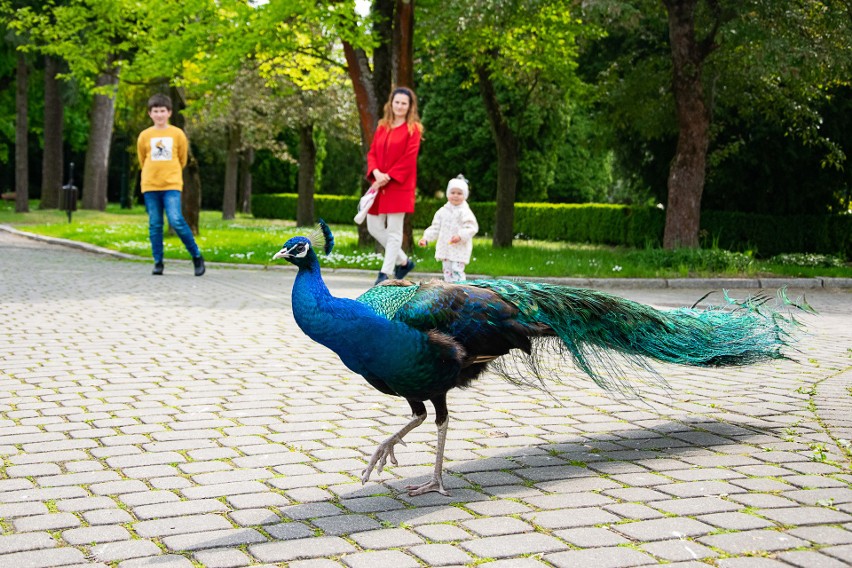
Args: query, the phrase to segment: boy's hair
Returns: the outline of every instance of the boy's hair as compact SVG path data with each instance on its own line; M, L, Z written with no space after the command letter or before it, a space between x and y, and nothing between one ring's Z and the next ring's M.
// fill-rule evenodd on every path
M149 98L147 104L148 112L155 107L164 107L171 111L172 109L172 102L169 96L162 93L156 93Z

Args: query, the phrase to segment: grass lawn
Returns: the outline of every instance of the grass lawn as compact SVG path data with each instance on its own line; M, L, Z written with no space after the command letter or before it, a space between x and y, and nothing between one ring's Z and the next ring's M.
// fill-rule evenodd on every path
M625 278L733 277L783 276L788 277L852 277L852 266L835 258L815 255L794 255L792 259L756 260L749 255L716 249L670 251L517 239L511 249L494 249L489 238L475 238L473 258L467 272L497 277L564 277ZM112 204L103 212L81 210L73 213L70 224L64 211L38 210L38 202L32 201L30 213L20 214L14 212L14 202L0 202L0 222L23 231L85 242L150 260L150 247L147 234L147 217L141 205L125 211ZM197 241L207 261L267 265L273 255L289 237L309 232L310 228L298 227L291 221L257 219L241 214L236 220L222 221L220 212L203 211L200 220L201 229ZM353 225L332 225L336 243L334 253L320 262L327 267L364 269L377 272L382 258L370 249L358 249L357 244L357 228ZM414 251L418 271L440 273L440 264L434 260L434 247L418 248ZM166 236L165 255L167 259L184 259L188 256L177 236Z

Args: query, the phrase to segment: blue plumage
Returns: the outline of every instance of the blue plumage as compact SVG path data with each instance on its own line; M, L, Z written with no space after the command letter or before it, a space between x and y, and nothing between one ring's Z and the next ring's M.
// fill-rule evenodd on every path
M425 400L434 405L438 430L437 454L433 478L421 486L408 486L412 496L434 490L446 494L441 479L444 446L448 423L446 393L453 388L466 386L489 366L511 381L547 390L540 364L540 349L547 349L569 359L598 385L606 389L634 390L618 363L622 361L649 369L648 359L695 366L745 365L785 357L783 350L792 342L797 322L765 306L764 300L754 299L739 303L728 300L733 309L691 308L663 311L599 291L523 281L481 280L452 285L437 281L417 284L403 280L391 281L372 288L355 300L333 297L322 280L316 250L330 253L334 236L323 221L309 237L292 237L274 257L285 259L300 268L293 287L292 305L296 322L309 337L335 351L348 368L361 375L379 392L406 398L414 413L409 424L378 446L361 478L366 482L374 468L381 472L387 461L396 464L393 447L426 418ZM520 355L528 373L518 373L517 366L501 365L501 357L511 352ZM811 311L808 305L795 305L782 295L784 302ZM663 379L653 372L648 376L664 385Z

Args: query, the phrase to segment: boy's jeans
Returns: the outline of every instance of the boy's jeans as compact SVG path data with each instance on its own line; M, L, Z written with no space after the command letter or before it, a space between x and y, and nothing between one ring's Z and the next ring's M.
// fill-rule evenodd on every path
M166 190L164 191L146 191L143 195L149 219L149 234L152 250L152 255L155 263L162 263L164 251L163 241L164 213L168 219L169 224L180 238L187 250L194 259L201 255L190 228L183 217L181 209L181 192L177 190Z

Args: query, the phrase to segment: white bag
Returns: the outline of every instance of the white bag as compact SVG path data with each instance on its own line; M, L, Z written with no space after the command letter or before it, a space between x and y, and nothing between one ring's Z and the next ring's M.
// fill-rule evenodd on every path
M355 223L359 224L363 223L374 201L378 191L378 186L374 184L368 190L361 198L358 205L358 211L354 218Z

